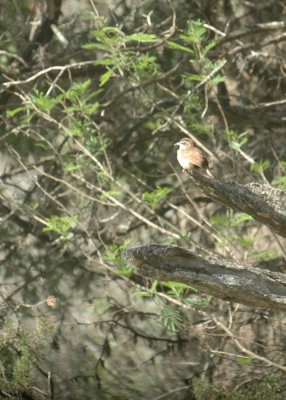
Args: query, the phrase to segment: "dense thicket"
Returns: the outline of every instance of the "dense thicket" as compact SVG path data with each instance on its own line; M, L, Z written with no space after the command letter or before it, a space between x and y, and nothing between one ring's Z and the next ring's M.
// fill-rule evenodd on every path
M67 399L257 399L283 399L285 324L284 314L216 299L181 283L148 281L120 257L127 247L146 243L177 244L201 255L230 258L239 262L285 272L285 239L248 215L231 209L206 196L180 169L173 144L185 136L192 137L208 156L212 172L219 181L258 182L285 189L286 149L285 122L285 6L279 1L252 2L168 0L95 2L54 0L5 2L1 0L0 98L0 133L1 299L0 398Z

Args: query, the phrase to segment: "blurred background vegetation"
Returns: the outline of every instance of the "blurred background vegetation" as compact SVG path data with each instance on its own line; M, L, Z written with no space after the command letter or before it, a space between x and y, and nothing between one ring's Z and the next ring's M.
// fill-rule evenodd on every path
M199 399L285 399L285 317L283 313L257 309L219 300L180 283L149 281L136 274L136 269L122 260L121 253L129 246L150 242L178 244L200 254L227 257L257 266L268 260L276 271L285 272L285 240L244 214L238 213L212 201L190 184L178 165L173 144L185 136L194 137L207 154L213 174L220 180L231 180L243 183L258 181L286 189L285 91L286 87L285 45L286 5L284 1L178 0L127 1L0 0L1 10L0 90L1 156L0 161L1 271L0 398L25 399ZM232 333L223 330L218 320Z

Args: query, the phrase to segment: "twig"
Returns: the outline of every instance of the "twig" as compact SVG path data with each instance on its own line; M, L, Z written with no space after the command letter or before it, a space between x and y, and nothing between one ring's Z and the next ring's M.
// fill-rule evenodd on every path
M87 61L78 63L73 63L68 65L62 66L55 66L44 69L24 80L12 81L8 82L4 82L2 85L7 88L13 86L25 84L30 82L51 71L56 71L58 70L63 71L72 68L80 68L86 65L94 65L95 61L91 61Z
M233 341L236 345L243 353L247 354L260 361L262 361L268 365L274 367L283 371L286 372L286 367L285 367L270 360L264 357L260 356L253 352L247 349L235 338L233 334L223 323L219 321L214 317L213 316L213 321L215 322L217 326L221 327L228 335Z
M18 55L4 50L0 50L0 55L6 55L8 57L14 58L16 59L25 66L27 67L28 65L23 58Z

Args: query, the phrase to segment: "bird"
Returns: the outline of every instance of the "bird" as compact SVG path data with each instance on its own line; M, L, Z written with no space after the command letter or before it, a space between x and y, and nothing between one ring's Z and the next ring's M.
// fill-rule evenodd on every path
M177 153L177 159L184 171L189 172L200 169L205 170L208 175L213 179L215 179L213 175L210 171L208 161L205 155L199 148L195 147L195 144L193 140L189 138L183 138L178 142L173 145L175 146L179 146Z

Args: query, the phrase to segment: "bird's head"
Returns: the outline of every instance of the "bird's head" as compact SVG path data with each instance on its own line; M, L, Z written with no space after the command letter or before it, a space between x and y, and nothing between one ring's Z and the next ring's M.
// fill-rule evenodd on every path
M194 141L192 139L188 138L184 138L182 139L178 142L173 145L176 146L180 146L180 148L186 148L194 146Z

